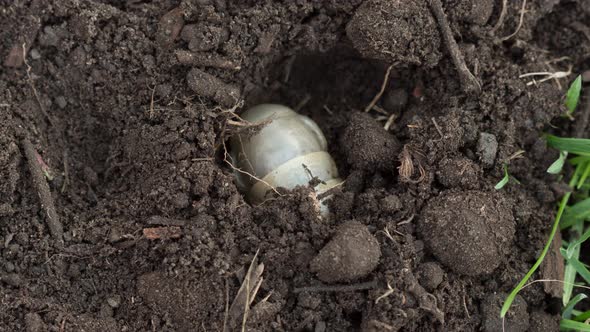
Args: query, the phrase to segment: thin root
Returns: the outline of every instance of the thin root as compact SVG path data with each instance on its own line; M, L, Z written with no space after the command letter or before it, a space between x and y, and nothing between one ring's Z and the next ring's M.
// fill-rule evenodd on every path
M567 71L547 72L538 72L526 73L519 76L519 78L533 77L538 76L544 76L542 79L538 80L538 81L534 79L526 84L528 86L535 84L541 83L552 79L559 80L557 79L565 78L570 75L571 75L572 71L572 67L570 66Z
M522 6L520 11L520 15L519 22L515 31L511 34L507 36L500 39L501 41L505 41L515 36L520 30L522 26L524 17L527 0L523 0Z
M435 127L441 138L442 139L444 138L444 134L443 134L441 129L434 117L432 117L431 120L433 123Z
M387 69L384 78L383 82L381 86L380 90L374 97L364 110L364 112L369 112L375 105L379 100L383 94L385 90L388 83L390 74L392 69L393 69L394 64L391 64Z
M396 116L395 114L391 114L388 118L384 126L384 128L387 132L393 124L396 118Z
M508 0L502 0L502 8L497 22L494 26L491 31L493 34L501 27L504 21L505 16L507 11L507 4Z
M391 286L389 282L387 282L387 287L388 289L380 296L375 300L375 304L376 304L381 300L389 296L394 293L394 289Z

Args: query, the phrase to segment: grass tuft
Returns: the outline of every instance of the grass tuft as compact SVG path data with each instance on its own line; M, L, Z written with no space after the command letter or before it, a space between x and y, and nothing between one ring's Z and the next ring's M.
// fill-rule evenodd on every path
M537 260L506 299L501 310L501 317L505 317L515 297L526 284L538 268L544 259L558 230L569 230L569 237L560 251L566 262L564 275L563 304L562 319L560 325L562 330L590 331L590 326L587 322L590 317L590 311L582 312L575 310L576 305L589 297L585 293L573 294L574 287L588 288L583 285L590 285L590 271L585 264L580 261L580 246L590 238L590 227L586 229L586 221L590 221L590 167L590 139L568 138L546 135L547 144L560 152L559 158L548 168L547 172L553 174L561 174L566 161L574 167L574 171L569 180L569 186L572 190L566 193L559 202L556 216L547 241ZM566 95L567 115L571 118L579 102L581 91L581 79L579 75L570 86ZM581 284L575 284L577 277L580 277ZM503 186L509 181L502 179L498 185L504 181ZM568 160L568 155L576 155ZM505 167L505 179L508 175ZM570 200L574 202L570 205Z

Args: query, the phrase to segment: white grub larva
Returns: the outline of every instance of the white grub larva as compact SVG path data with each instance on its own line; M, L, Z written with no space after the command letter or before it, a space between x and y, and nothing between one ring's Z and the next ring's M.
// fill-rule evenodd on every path
M231 139L231 154L234 166L242 171L236 171L237 182L240 189L251 203L256 204L263 202L269 190L280 187L291 189L299 185L306 185L312 180L312 176L320 180L320 184L314 187L316 193L320 194L341 183L336 165L333 159L327 151L327 141L317 124L309 118L299 114L286 106L275 104L261 104L249 109L240 116L249 123L266 123L259 131L251 135L243 133L237 134ZM327 208L322 204L321 208L323 216L327 214Z

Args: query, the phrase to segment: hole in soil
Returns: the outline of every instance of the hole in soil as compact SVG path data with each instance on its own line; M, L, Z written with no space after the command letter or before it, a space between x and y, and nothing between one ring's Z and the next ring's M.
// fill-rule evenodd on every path
M354 311L352 312L347 314L347 316L346 316L348 320L354 329L357 329L361 327L362 319L362 312L360 311Z
M348 172L343 156L344 147L339 140L343 127L347 125L347 115L354 111L363 111L380 90L389 65L379 61L363 59L356 51L342 44L324 53L303 53L283 59L269 69L263 81L265 85L248 93L245 109L264 103L284 104L301 114L309 116L317 123L328 141L328 151L335 160L341 176L346 176ZM410 77L408 71L393 69L389 75L388 82L383 94L370 114L383 127L390 114L394 114L396 119L400 118L407 102L411 85L405 77ZM395 136L395 130L390 131Z

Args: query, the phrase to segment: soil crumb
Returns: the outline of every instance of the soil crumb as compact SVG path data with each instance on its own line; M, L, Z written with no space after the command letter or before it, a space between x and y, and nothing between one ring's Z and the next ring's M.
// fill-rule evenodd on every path
M555 315L550 315L544 311L534 310L530 315L530 326L529 331L532 332L557 331L559 331L559 323L560 317Z
M417 270L417 277L420 284L428 291L432 291L438 287L443 281L444 275L444 271L438 263L434 262L427 262L420 265Z
M515 223L511 210L511 206L504 200L502 196L478 191L467 191L465 192L446 192L429 201L423 212L419 222L419 231L423 239L435 257L447 267L455 272L467 275L476 275L489 274L500 265L507 252L506 245L511 243L514 238L515 230Z
M368 171L383 170L393 170L396 164L396 160L400 149L400 145L396 138L379 125L371 116L365 113L355 112L350 117L349 124L344 130L340 140L341 145L349 147L345 152L347 162L355 168Z
M332 240L321 250L311 263L311 268L312 272L316 273L319 279L325 282L336 282L351 281L365 276L375 269L379 261L381 254L380 246L377 240L369 231L365 225L355 221L350 221L341 225L338 229Z
M448 189L458 187L468 189L476 189L479 184L479 180L482 175L482 171L479 165L467 158L461 157L456 158L444 158L439 164L439 168L436 174L437 180Z

